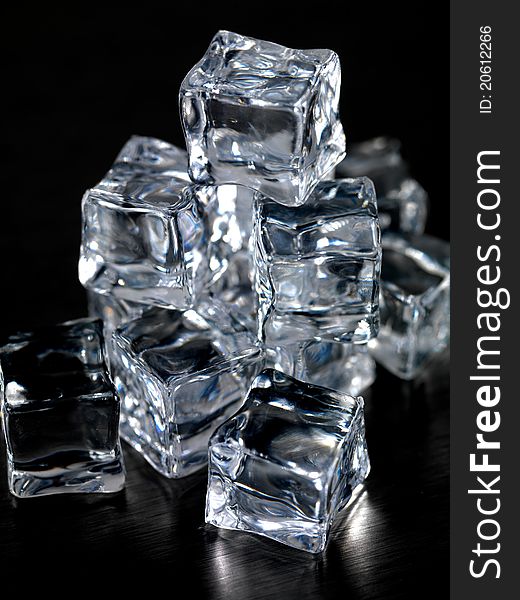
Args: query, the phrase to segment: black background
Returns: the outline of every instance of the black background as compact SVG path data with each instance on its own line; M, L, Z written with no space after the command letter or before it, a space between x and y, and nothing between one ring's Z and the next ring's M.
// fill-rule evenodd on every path
M303 15L288 17L250 5L209 11L198 4L179 12L150 5L116 11L17 10L4 15L0 42L2 61L2 209L0 213L0 268L2 303L0 334L86 315L84 292L77 281L81 195L101 178L130 134L151 135L183 145L176 95L183 76L203 53L216 30L223 28L297 47L330 47L340 54L343 72L341 115L349 143L385 133L399 138L413 174L430 193L431 209L428 232L447 239L449 230L449 26L448 3L436 3L434 10L397 4L384 10L375 3L365 3L365 8L323 6L324 16L316 16L320 5ZM336 530L326 555L319 560L247 535L221 535L203 525L204 473L175 483L162 479L126 447L129 472L127 491L113 498L50 498L21 502L9 497L3 476L0 481L0 557L4 578L30 589L47 577L54 589L76 580L93 592L103 591L102 578L108 576L116 588L131 590L134 583L150 586L150 592L192 590L193 597L230 598L326 597L373 598L414 598L426 592L446 598L448 587L448 400L445 372L430 374L422 383L402 384L382 370L368 402L367 433L373 468L363 497Z

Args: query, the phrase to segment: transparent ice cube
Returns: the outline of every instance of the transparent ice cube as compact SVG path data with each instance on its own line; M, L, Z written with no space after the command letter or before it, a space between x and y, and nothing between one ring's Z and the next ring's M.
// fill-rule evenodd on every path
M187 308L193 305L201 293L207 279L208 248L205 227L200 209L187 192L189 185L180 175L185 167L184 152L163 142L149 138L132 138L120 154L113 167L98 185L85 193L82 205L83 222L79 272L80 281L86 287L98 293L106 294L110 293L119 298L133 302L148 303L169 308Z
M218 429L210 440L209 457L209 478L206 502L206 521L218 527L256 533L305 551L316 553L324 550L331 524L338 512L346 506L357 486L363 482L370 468L364 433L363 399L304 383L273 370L265 370L253 382L244 406Z
M439 239L428 236L405 238L392 234L384 234L383 239L383 254L380 303L381 321L379 336L369 342L369 348L376 360L391 372L404 379L411 379L416 377L432 357L444 350L449 343L450 327L450 297L449 244Z
M381 229L410 234L420 234L424 232L428 210L428 198L427 194L417 181L409 177L409 169L400 152L400 142L396 139L384 137L378 137L348 147L346 158L336 168L336 177L350 177L367 176L373 181L377 195L379 216Z
M113 333L111 367L114 381L122 402L121 433L124 439L140 452L155 469L167 477L173 478L185 476L204 466L207 460L207 446L209 438L215 428L240 407L250 383L260 367L261 353L252 335L235 319L216 303L202 303L197 310L178 311L152 308L141 317L124 325Z
M258 196L255 209L254 245L255 287L259 298L258 337L269 346L315 338L332 341L351 342L365 342L376 334L378 329L378 296L381 250L376 200L372 183L366 178L358 178L321 182L307 203L300 208L290 208Z
M344 156L345 139L338 113L340 85L340 66L338 56L330 50L294 50L273 43L246 37L226 31L218 31L204 56L190 71L181 85L180 96L181 115L188 149L191 175L194 181L202 183L236 183L255 189L283 204L294 206L303 204L314 187Z
M311 340L292 344L276 346L267 350L267 364L293 377L309 383L325 387L351 395L356 396L371 386L375 379L375 362L369 354L367 344L359 344L328 342Z
M118 432L120 406L105 365L102 344L102 324L99 320L83 319L27 333L12 335L0 349L0 393L8 458L9 491L20 498L62 493L117 492L124 486L125 477Z

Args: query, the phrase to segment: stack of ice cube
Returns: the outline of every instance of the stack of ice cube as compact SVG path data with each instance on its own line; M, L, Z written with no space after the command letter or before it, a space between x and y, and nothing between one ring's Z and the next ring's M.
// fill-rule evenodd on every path
M410 178L396 141L381 138L360 144L345 159L345 139L339 115L340 67L338 56L330 50L296 50L220 30L206 52L182 82L179 103L188 152L158 139L135 136L128 141L103 179L84 194L79 279L88 290L89 310L100 348L103 344L116 393L113 417L121 407L120 434L162 475L173 478L189 475L210 461L205 520L219 527L249 531L310 552L323 551L334 516L350 501L370 470L365 440L362 392L375 380L374 358L399 377L412 378L447 344L449 333L449 261L446 245L422 235L428 200L420 185ZM22 341L15 337L0 352L5 387L4 414L15 414L25 397L20 382ZM32 452L20 447L18 425L13 416L4 423L10 454L11 490L31 492L33 480L19 471ZM79 483L79 491L109 491L121 487L121 476L111 483L101 465L97 484ZM90 337L73 346L76 358L84 362ZM119 459L117 438L110 437L108 458ZM80 431L90 450L88 418ZM58 414L55 426L67 427Z

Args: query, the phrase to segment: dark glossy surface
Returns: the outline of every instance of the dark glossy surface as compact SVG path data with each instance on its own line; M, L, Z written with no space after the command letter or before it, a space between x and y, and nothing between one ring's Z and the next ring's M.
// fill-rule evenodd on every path
M5 30L0 40L4 64L2 148L7 152L2 167L2 212L0 218L0 287L2 294L1 335L86 315L86 295L77 281L81 194L104 175L127 138L136 133L183 143L177 108L178 84L200 57L217 29L225 28L296 47L329 47L339 52L343 69L341 116L349 142L384 134L400 137L412 173L431 195L431 216L426 230L435 235L447 237L448 186L448 5L417 6L349 3L335 16L331 8L295 19L244 10L215 6L213 14L190 7L190 15L168 14L156 5L95 13L94 9L22 11L3 19ZM6 493L4 446L0 443L0 590L74 596L77 589L101 598L110 590L156 597L249 600L254 598L384 600L448 596L448 392L415 390L382 372L367 406L367 438L373 467L365 491L350 519L339 523L325 557L318 559L251 536L218 533L203 526L205 474L178 481L163 479L125 445L129 479L125 493L108 497L59 497L17 501ZM440 385L447 375L437 375L433 380Z

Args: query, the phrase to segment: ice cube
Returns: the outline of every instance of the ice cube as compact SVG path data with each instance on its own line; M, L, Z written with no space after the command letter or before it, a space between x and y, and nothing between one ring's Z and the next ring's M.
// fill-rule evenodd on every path
M330 527L337 513L346 506L355 490L364 480L370 469L364 430L363 400L324 388L304 383L273 370L265 370L253 382L244 406L218 429L210 440L209 457L209 477L206 504L206 522L222 528L240 530L258 534L299 549L315 553L322 551L325 547Z
M380 302L381 322L379 336L369 342L369 348L376 360L391 372L404 379L411 379L417 376L420 372L435 355L443 351L449 343L450 325L450 298L449 244L431 236L421 236L406 238L386 233L383 237L383 253Z
M28 333L13 334L0 349L0 393L8 458L9 491L20 498L62 493L116 492L123 488L125 477L118 432L120 405L105 365L102 343L102 324L100 320L82 319Z
M134 302L148 303L169 308L189 308L196 302L208 280L208 248L206 231L201 210L188 193L189 185L181 176L185 167L185 155L182 151L161 141L150 138L132 138L119 155L114 166L99 184L85 193L82 205L83 220L82 239L79 267L79 279L85 287L101 294L112 294L118 298Z
M200 304L197 310L178 311L153 308L145 312L141 317L122 326L114 332L112 340L111 370L116 387L122 401L121 433L124 439L138 450L155 469L167 477L173 478L187 475L206 465L208 440L215 428L241 406L250 382L260 368L261 353L253 337L238 321L216 302Z
M284 343L317 339L346 342L365 342L378 333L378 296L381 250L376 201L372 182L365 178L321 182L307 203L299 208L286 207L260 196L256 199L254 237L255 287L259 298L258 337L269 346L277 346L279 341Z
M338 113L340 85L340 63L337 55L329 50L296 50L226 31L218 31L204 56L192 69L181 84L180 97L181 115L189 154L190 174L195 182L213 184L237 183L255 189L283 204L294 206L303 204L316 184L343 158L345 147L345 139Z

